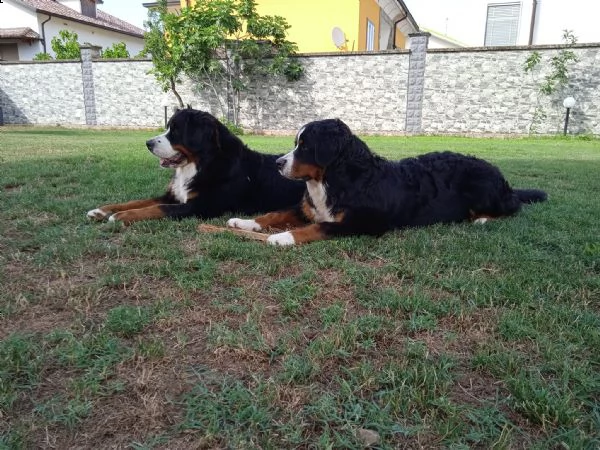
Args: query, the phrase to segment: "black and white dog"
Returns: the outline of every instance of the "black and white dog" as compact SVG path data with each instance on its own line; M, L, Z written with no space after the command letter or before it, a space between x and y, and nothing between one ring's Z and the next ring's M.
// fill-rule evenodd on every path
M339 236L366 234L377 236L393 229L469 220L480 224L490 219L510 216L518 212L523 204L544 201L547 195L542 191L533 189L512 189L497 167L481 159L450 152L431 153L398 161L390 161L373 154L364 142L352 133L346 124L336 118L309 123L300 129L295 140L295 149L276 161L280 171L288 179L303 180L306 184L306 191L302 201L293 208L267 214L251 220L234 218L226 222L229 227L258 231L270 227L291 230L269 236L268 242L277 245L292 245Z
M86 216L98 220L118 221L127 225L137 221L166 217L178 219L188 217L213 218L227 213L253 214L291 207L302 199L304 183L279 176L276 161L279 156L258 153L250 149L210 113L191 109L182 109L175 113L169 122L166 132L147 141L147 146L151 153L159 158L161 167L174 169L174 174L166 193L159 197L116 204L108 204L89 211Z

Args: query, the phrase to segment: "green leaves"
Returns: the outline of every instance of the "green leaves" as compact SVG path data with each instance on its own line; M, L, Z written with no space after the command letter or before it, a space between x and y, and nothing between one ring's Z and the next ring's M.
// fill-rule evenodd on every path
M71 32L67 30L59 30L59 37L52 38L51 42L51 46L56 55L56 60L80 59L81 55L80 48L78 41L78 34L75 32Z
M209 89L220 97L226 98L229 91L234 93L228 105L221 105L222 115L231 118L238 126L239 92L250 90L256 80L274 76L284 76L291 81L299 79L303 72L302 66L290 57L298 50L296 44L285 39L290 26L282 16L259 16L254 0L213 0L209 2L196 2L194 6L182 9L179 15L168 13L164 1L159 2L159 7L151 11L146 26L146 51L152 55L154 66L152 72L165 90L173 89L183 73L198 83L200 88Z
M125 42L122 41L118 43L113 43L112 47L110 47L103 51L101 57L107 59L125 59L131 57L127 49Z

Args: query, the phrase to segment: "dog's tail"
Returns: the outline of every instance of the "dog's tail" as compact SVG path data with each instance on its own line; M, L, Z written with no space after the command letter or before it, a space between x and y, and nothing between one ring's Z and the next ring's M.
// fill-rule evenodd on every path
M521 203L525 203L529 204L531 203L542 202L547 200L547 195L545 191L534 189L514 189L514 191Z

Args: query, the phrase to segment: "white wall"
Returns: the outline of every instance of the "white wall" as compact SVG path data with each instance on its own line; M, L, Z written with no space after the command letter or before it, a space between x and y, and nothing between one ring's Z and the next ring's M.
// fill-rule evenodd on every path
M488 4L514 2L510 0L405 0L406 5L419 25L449 36L470 46L483 46ZM580 43L600 42L600 28L597 23L600 16L600 0L538 0L537 26L533 44L537 45L561 43L562 30L567 29L573 30ZM528 45L531 15L533 0L521 0L521 14L517 45Z
M24 27L28 27L37 32L38 30L37 14L32 10L19 5L11 3L3 3L0 7L0 28Z
M103 48L111 47L113 43L125 42L128 50L132 57L136 55L143 49L144 43L143 38L138 38L59 18L53 16L45 25L47 49L48 53L54 56L51 46L51 41L53 37L58 35L59 31L63 29L74 31L78 34L80 43L88 42ZM38 14L27 8L11 3L2 3L0 11L0 28L28 27L42 36L41 24L48 19L48 14ZM19 42L18 47L20 60L32 60L35 55L43 51L43 47L41 41L35 41L31 43ZM66 6L73 6L80 1L72 1L73 5ZM70 2L62 1L66 4Z
M81 13L81 1L79 0L58 0L58 3L60 3L80 13Z
M47 43L47 52L54 57L55 55L51 47L51 43L52 37L57 36L60 30L66 29L77 33L79 43L89 43L95 45L100 46L104 49L112 46L113 43L117 43L121 41L125 42L131 57L136 55L144 48L144 42L142 38L135 38L135 37L110 31L63 19L52 17L51 21L46 23L45 27ZM40 15L40 22L46 19L44 15ZM22 55L19 56L24 60L33 58L33 55L27 59Z
M534 36L535 38L534 43L538 44L555 43L561 43L560 39L564 29L572 30L580 43L600 42L600 28L597 23L600 17L600 1L596 0L571 0L567 1L559 0L538 0L538 22L542 25Z

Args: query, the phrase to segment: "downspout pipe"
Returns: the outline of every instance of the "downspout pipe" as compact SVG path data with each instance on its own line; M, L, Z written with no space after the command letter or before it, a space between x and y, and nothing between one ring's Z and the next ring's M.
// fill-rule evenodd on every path
M533 44L533 40L536 22L537 8L538 4L538 0L533 0L532 9L529 38L528 45L532 45Z
M404 16L398 20L394 22L393 27L393 34L392 38L393 40L392 45L392 49L397 49L396 45L397 25L404 20L407 19L408 15L406 12Z
M47 19L43 22L41 24L42 38L43 52L46 53L47 53L47 46L46 42L45 27L44 29L45 24L51 20L52 16L50 14Z

